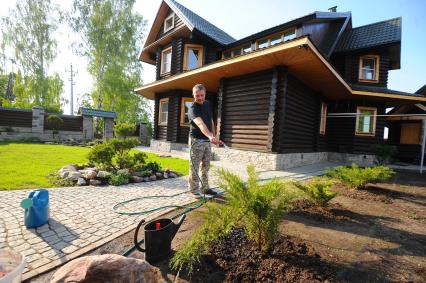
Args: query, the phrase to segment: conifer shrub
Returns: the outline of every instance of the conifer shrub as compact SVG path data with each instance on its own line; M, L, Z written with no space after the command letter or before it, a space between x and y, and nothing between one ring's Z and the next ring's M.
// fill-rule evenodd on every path
M318 205L323 206L327 206L328 202L334 198L337 194L329 190L334 185L334 181L327 178L322 177L315 177L312 181L303 183L301 182L295 182L294 185L308 195L311 200Z
M353 163L351 167L340 166L333 168L328 168L326 171L327 176L334 178L338 180L350 188L355 189L363 189L368 183L372 183L376 182L385 181L391 178L395 173L393 170L385 166L379 166L362 168Z

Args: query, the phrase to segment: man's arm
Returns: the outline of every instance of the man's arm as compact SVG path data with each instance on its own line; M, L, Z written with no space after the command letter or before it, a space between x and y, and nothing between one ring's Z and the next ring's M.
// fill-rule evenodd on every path
M215 136L214 133L211 132L208 128L203 121L201 117L196 117L198 118L193 119L193 121L198 127L205 136L209 138L209 140L211 140L216 137Z

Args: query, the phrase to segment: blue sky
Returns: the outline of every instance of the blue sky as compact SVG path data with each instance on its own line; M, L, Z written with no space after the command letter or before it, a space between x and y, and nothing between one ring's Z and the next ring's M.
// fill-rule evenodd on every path
M389 72L388 88L403 91L414 92L426 83L426 73L423 69L426 64L426 57L423 53L426 48L426 0L407 0L353 1L305 0L301 1L277 0L177 0L177 1L222 29L234 37L238 39L315 11L326 11L330 7L338 5L337 10L341 12L352 11L352 22L354 27L401 16L402 20L402 38L401 69ZM64 23L56 33L58 41L58 57L50 68L50 72L58 72L65 83L63 97L69 98L69 85L68 78L69 74L65 73L65 67L72 62L78 73L75 79L76 83L74 91L75 95L75 111L79 96L92 90L92 79L86 70L87 64L85 60L76 56L71 52L70 45L76 38ZM141 14L148 22L147 28L150 28L162 0L136 0L135 10ZM146 84L155 80L155 67L144 63L143 80ZM15 0L1 0L0 17L8 14L8 9L15 6ZM58 3L63 10L70 9L72 0L52 0L52 2ZM65 113L69 113L68 106L64 107Z

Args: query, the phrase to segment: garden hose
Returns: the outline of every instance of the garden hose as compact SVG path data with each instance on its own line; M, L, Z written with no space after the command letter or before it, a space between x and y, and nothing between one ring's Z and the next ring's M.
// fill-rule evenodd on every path
M133 212L123 211L117 209L122 206L131 202L138 201L143 199L162 198L171 198L188 193L186 192L178 193L173 195L163 196L165 195L155 196L149 196L136 198L128 200L115 204L112 209L117 213L123 215L135 215L146 214L154 212L160 210L168 208L184 209L185 210L171 217L172 221L180 216L198 208L205 204L209 199L214 198L214 196L210 197L206 197L205 190L202 195L202 199L194 205L192 206L172 205L168 205L146 210ZM135 231L134 238L134 245L127 250L121 255L127 256L136 249L142 252L146 251L139 246L145 241L143 239L138 241L137 237L140 229L145 222L145 219L142 219L138 224ZM193 167L195 169L194 162L192 156L192 147L196 144L200 143L209 142L210 141L199 140L191 142L190 153L190 160ZM205 186L199 175L196 169L195 171L196 175L201 184L201 188ZM221 193L217 194L220 195Z

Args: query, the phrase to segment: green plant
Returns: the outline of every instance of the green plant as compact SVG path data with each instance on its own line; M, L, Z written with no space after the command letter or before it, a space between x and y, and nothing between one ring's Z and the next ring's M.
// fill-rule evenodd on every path
M204 224L200 228L196 230L193 236L173 257L171 261L171 267L175 270L187 269L190 274L192 272L194 265L200 262L201 255L207 251L213 242L222 236L226 235L234 227L240 226L244 227L249 238L257 245L258 249L264 252L268 252L271 244L278 232L278 225L291 201L297 195L288 189L288 184L277 180L273 180L266 183L258 184L254 167L250 166L247 170L249 177L247 183L243 182L240 177L232 173L222 169L218 170L221 188L227 191L227 202L221 205L217 204L208 204L207 211L202 214L205 220Z
M329 191L335 182L332 180L325 178L316 177L312 181L308 182L294 182L295 186L304 192L310 197L312 201L321 206L326 206L330 200L334 198L337 194Z
M117 186L125 184L128 184L130 180L130 174L126 173L114 173L110 175L108 179L108 183L111 185Z
M144 170L151 170L153 172L157 172L161 170L161 167L159 163L154 161L155 162L149 162L144 166Z
M49 173L48 176L49 181L53 184L60 187L65 187L74 186L76 182L70 179L64 178L66 179L61 178L59 174L55 171L56 172Z
M358 167L355 163L351 167L339 166L333 169L327 168L326 172L327 176L337 179L349 187L355 189L361 189L365 187L368 183L380 181L385 181L391 178L395 173L392 169L384 166L369 167L363 168Z
M376 156L376 161L378 165L384 165L390 162L391 158L397 153L397 147L393 145L379 144L373 146L373 151Z
M52 114L48 116L46 121L48 126L53 129L52 130L53 140L55 137L55 133L58 133L58 129L62 126L64 122L62 118L61 119L58 115Z
M114 149L109 143L105 142L97 144L93 146L88 154L88 158L90 162L95 164L101 168L107 168L112 167L112 158L113 158L115 154Z
M133 136L135 132L136 128L135 125L130 124L126 123L119 123L121 124L116 124L114 127L114 131L117 136L125 138L129 136Z
M145 153L141 152L137 152L132 155L133 162L133 169L138 169L143 167L146 161L147 155Z

